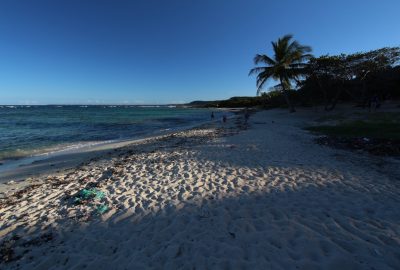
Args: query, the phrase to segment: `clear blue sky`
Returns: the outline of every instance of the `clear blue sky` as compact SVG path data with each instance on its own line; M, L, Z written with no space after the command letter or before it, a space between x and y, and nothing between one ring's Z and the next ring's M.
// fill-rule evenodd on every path
M259 0L168 0L117 1L53 0L47 1L33 0L0 0L0 104L28 104L119 103L142 104L169 103L227 98L232 96L256 95L255 78L246 76L252 65L252 58L257 53L271 53L270 41L290 32L302 43L313 47L315 55L346 53L400 45L400 0L337 0L333 1L311 0L281 0L277 1Z

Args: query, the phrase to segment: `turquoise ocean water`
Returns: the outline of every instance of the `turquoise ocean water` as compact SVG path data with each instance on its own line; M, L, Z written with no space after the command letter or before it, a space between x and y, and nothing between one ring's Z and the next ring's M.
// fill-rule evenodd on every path
M188 127L209 121L211 111L207 109L181 108L170 106L55 106L0 106L0 161L47 154L68 149L78 149L82 147L104 143L139 138L167 131L171 131ZM221 116L222 112L215 112L216 118Z

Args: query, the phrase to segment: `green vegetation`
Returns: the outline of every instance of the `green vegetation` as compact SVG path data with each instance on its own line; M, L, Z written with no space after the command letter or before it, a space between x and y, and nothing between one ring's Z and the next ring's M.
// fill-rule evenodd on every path
M342 119L339 115L336 120L340 120L340 121L337 125L324 125L308 127L306 129L310 131L320 133L325 135L348 138L363 137L377 139L393 139L400 140L400 113L372 113L374 114L368 115L368 119L357 120L347 121L341 121Z
M263 93L259 96L251 97L233 97L229 99L225 100L209 101L194 101L184 105L189 106L201 108L219 107L222 108L236 108L253 107L272 108L276 108L280 107L285 108L286 104L283 99L281 91L272 91L267 93ZM294 91L291 90L287 91L289 96L295 95Z
M196 107L200 107L202 108L211 107L232 108L254 107L259 106L263 106L267 103L266 102L264 97L260 97L256 96L258 97L233 97L229 99L225 100L211 101L195 101L185 105Z
M355 122L341 124L334 126L320 126L308 127L307 130L320 133L327 135L333 136L353 138L356 137L377 138L382 139L400 139L400 124L382 123L378 123L359 121L353 121Z

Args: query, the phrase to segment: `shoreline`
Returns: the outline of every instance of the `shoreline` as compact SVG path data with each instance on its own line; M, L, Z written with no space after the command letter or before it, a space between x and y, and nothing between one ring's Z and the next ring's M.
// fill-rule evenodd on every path
M145 135L135 137L130 139L114 140L100 142L77 148L55 151L47 155L47 153L13 159L6 159L1 161L0 170L0 185L11 181L16 182L20 182L27 178L37 177L53 173L60 173L66 170L72 169L80 164L103 155L110 156L111 152L125 147L129 147L129 145L143 142L144 143L148 140L160 139L164 137L172 134L197 128L214 123L221 122L218 120L213 120L209 121L204 121L183 127L171 128L167 130L162 130ZM218 109L232 113L230 118L234 118L236 113L240 113L242 109Z
M169 135L163 138L126 147L106 159L92 160L67 173L52 175L26 189L10 193L7 199L0 200L0 248L5 267L11 269L54 268L61 269L77 268L100 269L149 268L153 269L204 268L234 267L240 265L245 269L362 269L366 268L389 269L399 264L398 251L400 244L399 193L400 187L391 173L399 167L381 167L384 159L321 146L312 142L315 136L301 128L311 120L312 111L302 112L292 115L283 110L260 111L250 117L248 126L240 116L223 126L205 126ZM84 189L94 189L100 196L76 202Z

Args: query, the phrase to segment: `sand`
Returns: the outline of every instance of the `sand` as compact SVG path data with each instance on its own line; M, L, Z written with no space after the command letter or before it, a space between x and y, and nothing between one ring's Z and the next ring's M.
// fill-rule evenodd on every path
M284 110L261 111L251 117L247 127L242 123L214 124L121 148L113 156L88 162L71 171L33 181L37 185L24 192L9 191L0 204L1 269L286 269L400 269L400 183L398 177L398 161L320 146L313 142L313 136L300 128L312 119L312 112L300 112L290 115ZM84 187L93 187L105 193L105 198L81 204L74 204L75 194ZM95 211L99 205L109 205L109 210L102 214Z

